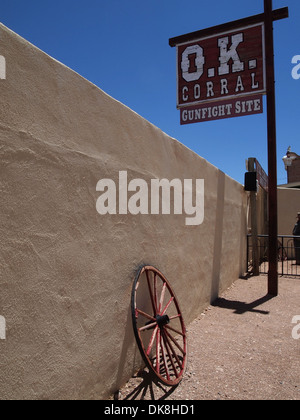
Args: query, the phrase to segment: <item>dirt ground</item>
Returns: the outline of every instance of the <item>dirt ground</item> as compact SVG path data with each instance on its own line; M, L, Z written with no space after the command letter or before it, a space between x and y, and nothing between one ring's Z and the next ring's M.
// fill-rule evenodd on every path
M152 376L146 369L140 372L125 385L114 398L121 400L285 400L300 400L300 339L292 338L292 332L300 332L292 321L295 316L300 314L300 278L279 278L279 297L273 298L267 294L267 276L261 276L237 281L210 307L188 326L189 353L187 370L181 383L175 388L169 388L154 381Z

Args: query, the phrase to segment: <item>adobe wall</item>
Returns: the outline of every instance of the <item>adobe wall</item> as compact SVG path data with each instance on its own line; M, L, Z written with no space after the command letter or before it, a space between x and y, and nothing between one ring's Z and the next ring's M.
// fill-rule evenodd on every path
M6 80L0 80L0 187L1 193L0 222L0 315L6 319L6 340L0 340L0 399L102 399L115 390L129 378L141 362L132 332L130 308L130 295L135 273L140 264L147 263L158 267L167 277L175 290L188 325L216 297L244 272L246 265L246 197L242 186L197 155L72 71L1 25L0 30L0 54L6 58ZM129 179L199 179L205 179L205 222L198 226L185 226L185 215L99 215L95 209L99 194L96 190L97 181L106 177L118 181L119 171L127 171Z
M297 220L297 214L300 210L300 189L289 188L279 187L278 190L278 231L279 235L292 235L293 229Z

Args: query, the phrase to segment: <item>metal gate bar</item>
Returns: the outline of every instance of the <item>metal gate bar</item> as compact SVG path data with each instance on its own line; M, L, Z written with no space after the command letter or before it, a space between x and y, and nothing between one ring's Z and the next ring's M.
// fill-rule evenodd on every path
M300 277L300 265L297 265L296 256L296 250L294 244L294 239L299 239L300 242L300 236L279 235L277 243L278 245L278 272L280 276L289 277ZM269 269L268 250L268 235L258 235L258 251L260 266L260 274L268 274ZM253 247L252 242L252 236L250 233L247 237L247 272L251 274L253 265L252 261L252 251Z

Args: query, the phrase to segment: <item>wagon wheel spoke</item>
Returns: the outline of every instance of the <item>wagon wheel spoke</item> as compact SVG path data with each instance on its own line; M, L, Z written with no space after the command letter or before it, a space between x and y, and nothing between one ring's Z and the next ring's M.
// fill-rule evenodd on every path
M159 304L158 313L160 313L163 305L165 295L166 291L167 285L165 282L162 289L161 297L160 295L160 300Z
M154 317L139 309L136 309L137 317L138 315L139 314L148 319L152 321L156 322L156 318L154 318Z
M174 337L165 329L165 333L168 337L168 338L172 340L172 341L184 356L186 354L185 350L181 347Z
M158 274L154 273L154 278L153 282L154 286L154 300L156 311L155 313L157 314L158 312L157 295L157 275Z
M148 286L151 302L154 316L156 315L157 311L157 309L155 301L156 300L152 290L151 282L148 270L146 270L146 274ZM155 287L154 290L155 292Z
M174 297L171 297L171 298L168 303L164 309L161 313L161 315L164 315L167 311L174 299Z
M160 373L160 360L161 342L160 338L161 336L161 332L159 327L157 332L156 339L156 371L159 375Z
M163 343L163 339L162 334L160 338L161 342L161 347L163 363L166 374L168 380L170 380L170 374L167 361L166 355Z
M181 316L181 314L178 314L170 317L170 321L174 319L182 317Z
M149 345L147 349L147 355L149 356L151 352L153 345L155 341L157 332L158 330L158 326L156 326L155 330L153 332Z
M166 328L173 331L174 332L179 335L184 336L183 332L180 331L174 328L169 325L167 325Z
M177 379L178 377L178 373L175 365L174 362L173 358L172 353L170 350L169 343L166 338L165 334L163 334L163 339L165 346L166 349L169 357L169 361L170 361L173 371L176 377Z
M155 322L148 324L148 323L143 327L139 328L139 330L140 332L145 331L152 329L157 326L157 322L155 320Z
M171 353L175 359L180 369L181 370L183 366L182 365L182 364L179 359L177 354L173 347L171 342L169 338L165 332L164 330L165 337L169 347L170 347L171 351Z

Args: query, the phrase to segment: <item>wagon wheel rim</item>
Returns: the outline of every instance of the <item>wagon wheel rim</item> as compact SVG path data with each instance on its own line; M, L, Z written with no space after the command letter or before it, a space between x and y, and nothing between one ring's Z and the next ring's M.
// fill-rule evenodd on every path
M186 330L182 314L176 297L169 283L163 274L156 267L146 265L140 268L137 274L134 284L132 294L132 316L134 332L139 349L146 364L161 382L169 386L175 386L180 382L184 374L186 368L187 352L187 341Z

